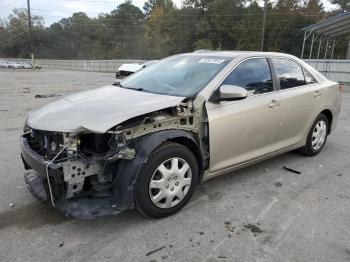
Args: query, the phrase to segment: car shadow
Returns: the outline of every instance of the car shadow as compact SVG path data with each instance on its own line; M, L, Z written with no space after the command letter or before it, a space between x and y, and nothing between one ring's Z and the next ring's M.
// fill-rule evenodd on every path
M11 209L1 212L0 213L0 231L5 229L9 227L16 226L17 228L21 228L29 230L33 229L47 225L56 225L65 222L67 219L63 214L51 206L45 203L39 202L33 202L22 206L10 208Z
M102 229L109 226L118 224L125 225L147 221L152 221L152 219L146 218L136 211L130 211L124 212L115 216L110 216L86 220L77 219L65 217L63 213L46 203L37 202L33 202L26 205L12 208L6 211L0 212L0 231L10 227L16 227L31 230L45 226L54 225L58 225L64 223L72 223L79 227L98 225L97 229ZM241 169L205 182L199 185L186 210L201 204L197 200L202 198L205 194L209 201L219 201L225 193L218 190L224 181L225 184L246 183L253 181L256 176L260 176L269 175L263 170L270 168L280 168L283 172L283 166L298 159L304 159L304 157L292 152L290 152L276 157Z

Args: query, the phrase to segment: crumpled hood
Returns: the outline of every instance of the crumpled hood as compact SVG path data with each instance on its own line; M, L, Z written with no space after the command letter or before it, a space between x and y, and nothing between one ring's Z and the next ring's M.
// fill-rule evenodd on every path
M78 132L86 130L97 133L102 133L128 119L144 114L174 106L181 102L186 97L179 97L142 92L118 87L111 85L96 89L75 93L45 105L40 108L29 113L27 121L27 125L34 129L49 131L64 132Z

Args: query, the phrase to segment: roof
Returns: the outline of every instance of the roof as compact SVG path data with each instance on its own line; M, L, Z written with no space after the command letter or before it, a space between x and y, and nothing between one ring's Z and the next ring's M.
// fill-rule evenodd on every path
M315 24L306 27L301 30L303 30L311 33L311 32L322 36L328 38L335 38L343 35L350 34L350 12L346 12L346 13L341 14L331 18L327 19Z
M254 56L292 56L290 55L285 53L271 52L251 51L221 51L203 50L199 50L201 51L196 51L192 53L188 53L186 54L202 56L204 55L207 56L218 56L235 57L245 55Z

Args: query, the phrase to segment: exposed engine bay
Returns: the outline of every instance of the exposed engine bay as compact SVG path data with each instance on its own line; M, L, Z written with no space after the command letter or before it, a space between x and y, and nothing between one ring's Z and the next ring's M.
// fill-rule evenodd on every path
M96 198L107 199L113 197L113 189L120 171L121 160L130 161L135 159L137 152L135 145L137 141L150 135L169 130L182 130L195 134L199 142L199 133L201 129L201 115L193 110L193 101L181 102L177 106L135 117L120 124L102 134L86 132L80 133L64 133L36 130L26 126L23 137L26 141L30 149L45 160L47 188L47 200L50 200L55 207L57 201L65 203L67 201L83 198ZM26 169L31 169L33 168L22 154ZM55 171L55 174L50 173L53 167Z

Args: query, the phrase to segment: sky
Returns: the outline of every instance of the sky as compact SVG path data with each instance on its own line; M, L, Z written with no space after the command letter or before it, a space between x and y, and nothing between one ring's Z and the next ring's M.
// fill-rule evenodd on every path
M88 16L92 17L96 17L100 13L108 13L115 9L117 5L123 3L125 0L48 0L30 0L31 6L31 10L33 15L38 15L43 17L45 22L45 26L48 26L53 23L58 21L62 18L71 16L75 12L85 12ZM7 18L8 16L14 8L26 8L27 4L27 0L0 0L0 18ZM327 10L333 9L336 7L327 0L321 0ZM142 10L143 5L146 0L132 0L133 4L137 6ZM183 0L173 0L176 6L180 6L182 1Z

